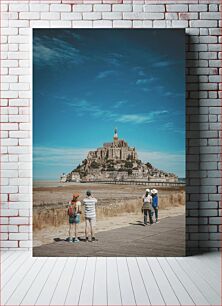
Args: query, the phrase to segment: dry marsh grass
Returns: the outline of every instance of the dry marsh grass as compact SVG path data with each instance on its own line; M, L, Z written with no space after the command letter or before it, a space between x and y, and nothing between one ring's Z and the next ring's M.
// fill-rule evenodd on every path
M129 197L129 193L121 198L118 195L117 198L107 197L107 191L101 198L101 200L98 196L97 215L97 219L104 219L108 217L115 217L121 215L140 212L142 204L141 196L135 195L134 198ZM52 226L57 227L61 225L67 224L68 220L67 211L67 204L63 202L53 202L47 204L45 200L44 203L38 205L34 205L33 214L33 229L38 230ZM183 188L178 190L163 190L159 194L159 209L165 209L179 206L185 204L185 192ZM81 219L84 220L84 209L81 209L83 213ZM51 188L49 191L51 195Z

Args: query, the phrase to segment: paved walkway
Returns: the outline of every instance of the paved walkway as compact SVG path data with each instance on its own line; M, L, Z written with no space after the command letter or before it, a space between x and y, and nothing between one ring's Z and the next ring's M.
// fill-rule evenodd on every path
M129 226L108 231L100 232L96 235L99 241L93 242L80 241L79 243L69 243L64 240L59 241L33 248L33 256L42 257L55 257L78 256L113 257L150 256L154 257L159 256L175 256L179 257L185 255L185 216L183 215L173 217L169 217L161 220L160 223L146 226L145 227L141 225L140 221L137 221Z

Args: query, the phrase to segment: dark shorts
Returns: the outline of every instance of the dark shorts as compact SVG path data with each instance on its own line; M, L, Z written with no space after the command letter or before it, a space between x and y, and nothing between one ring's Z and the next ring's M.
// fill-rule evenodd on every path
M80 215L78 214L75 216L69 216L69 224L79 224L80 222Z

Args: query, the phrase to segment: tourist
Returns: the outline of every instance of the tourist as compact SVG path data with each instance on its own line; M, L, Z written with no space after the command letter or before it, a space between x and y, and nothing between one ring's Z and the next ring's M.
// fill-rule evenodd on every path
M159 223L158 218L158 191L155 189L154 188L151 192L152 196L152 206L154 210L155 215L156 223Z
M90 227L91 239L90 241L92 242L97 240L95 237L95 232L96 214L96 210L95 206L97 202L97 199L93 197L91 191L88 190L86 193L86 198L83 200L83 204L85 208L85 240L86 242L89 241L89 229Z
M78 225L80 222L81 207L81 203L78 199L80 194L76 193L72 195L74 196L73 197L72 201L69 202L68 212L69 220L69 236L68 241L71 242L79 242L78 235ZM75 234L73 239L73 226L74 227Z
M153 224L152 213L152 197L150 193L150 189L146 189L146 192L142 199L143 199L142 213L144 214L144 226L147 225L147 215L149 215L149 222L151 226Z

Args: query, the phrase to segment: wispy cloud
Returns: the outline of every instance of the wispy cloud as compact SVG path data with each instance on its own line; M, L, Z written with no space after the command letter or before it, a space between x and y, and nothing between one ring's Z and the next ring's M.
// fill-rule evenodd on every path
M142 77L146 76L146 75L142 67L138 66L136 66L132 68L132 71L136 73L137 75Z
M117 109L123 106L124 105L125 105L129 102L126 100L120 100L122 101L117 101L113 106L113 108Z
M184 93L179 93L168 91L166 91L166 93L165 91L163 95L166 97L180 97L184 96Z
M175 154L166 152L159 152L143 151L139 151L138 154L139 158L144 162L149 162L155 167L161 170L169 172L174 173L180 177L185 177L185 152Z
M51 147L38 146L33 148L33 160L35 165L40 164L50 166L70 166L70 170L76 166L84 159L87 157L87 153L91 150L94 150L91 148L71 148Z
M73 33L73 31L69 31L68 29L68 35L72 35L73 38L80 41L83 39L81 35L76 33L75 34L75 30Z
M144 85L152 82L157 80L157 78L153 77L148 77L150 78L137 79L136 81L136 85Z
M85 100L78 100L80 101L67 102L65 103L71 107L74 107L75 110L77 115L80 116L85 115L83 114L87 113L91 116L98 118L100 117L101 118L106 120L113 119L118 115L109 110L105 110L103 109L98 105L92 104Z
M141 90L145 92L150 92L151 90L151 88L146 87L142 87Z
M47 36L40 37L42 38L36 37L34 39L34 49L33 47L34 62L39 66L52 66L58 63L64 63L64 62L76 64L81 64L88 58L82 55L78 49L74 47L71 43L68 42L63 39L57 38L51 38Z
M148 83L148 79L139 79L136 81L136 85L141 85L142 84L143 85Z
M168 113L168 111L164 110L162 111L154 111L149 113L143 114L129 114L121 115L116 121L124 123L132 123L136 124L149 123L153 122L157 117Z
M158 86L154 86L152 89L157 91L158 93L164 97L169 98L167 97L172 98L185 97L185 93L181 91L182 92L178 92L167 90L169 89L162 85L156 85Z
M115 74L116 72L113 70L103 70L105 71L101 71L96 77L98 79L103 79Z
M138 75L144 77L142 76L146 76L146 75L143 70L139 70L138 73Z
M172 60L166 58L162 58L162 59L157 60L154 62L153 62L152 66L158 68L162 68L167 67L178 64L179 63L183 61L178 60L174 60L170 59Z
M105 55L107 56L102 56L102 58L101 59L107 63L112 65L115 66L119 66L122 62L125 57L121 54L119 53L115 53L116 52L112 53L109 53Z
M105 110L100 107L100 106L92 104L85 100L79 100L81 101L66 102L66 104L74 108L78 116L82 116L86 112L92 116L98 118L100 118L104 120L112 120L116 122L126 123L141 124L150 123L154 121L158 116L162 116L168 113L168 111L166 110L156 111L152 111L148 113L142 114L120 114L111 110ZM117 109L122 105L126 103L126 101L119 101L119 106L117 103L115 108Z
M184 129L180 128L179 128L176 126L175 125L171 120L170 122L166 122L161 124L159 127L160 130L165 131L171 131L173 133L177 133L183 135L184 138L185 136L185 126ZM185 119L184 120L185 122Z
M159 68L170 66L171 64L171 62L166 60L165 61L161 61L153 63L153 67L161 67Z
M161 85L158 85L154 87L154 89L162 93L164 93L165 87Z

